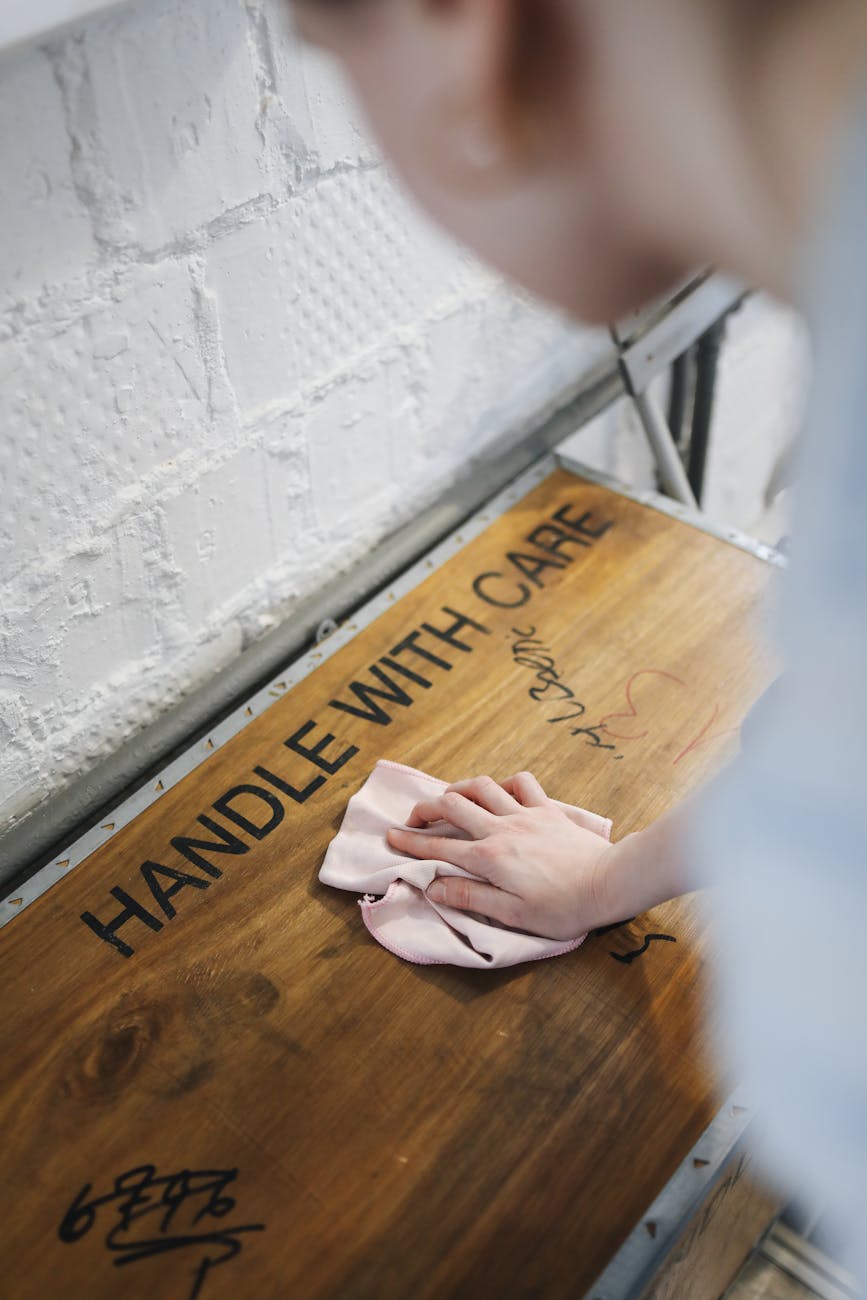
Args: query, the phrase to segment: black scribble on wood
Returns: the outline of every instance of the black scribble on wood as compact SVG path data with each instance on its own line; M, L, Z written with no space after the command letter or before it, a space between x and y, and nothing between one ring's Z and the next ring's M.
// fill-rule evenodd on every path
M235 1195L227 1191L237 1178L238 1169L192 1171L188 1169L158 1177L155 1165L133 1167L116 1178L109 1193L93 1196L91 1183L85 1184L65 1214L57 1232L61 1241L73 1245L90 1232L99 1216L106 1228L104 1247L114 1255L113 1264L120 1267L172 1252L183 1252L193 1259L189 1300L199 1300L208 1273L241 1253L245 1234L264 1231L263 1223L230 1224L223 1222L236 1207Z
M653 933L645 935L643 944L638 948L624 954L619 954L612 951L609 953L614 959L623 964L630 964L645 953L648 949L651 943L655 941L662 941L672 943L677 943L676 937L665 934Z

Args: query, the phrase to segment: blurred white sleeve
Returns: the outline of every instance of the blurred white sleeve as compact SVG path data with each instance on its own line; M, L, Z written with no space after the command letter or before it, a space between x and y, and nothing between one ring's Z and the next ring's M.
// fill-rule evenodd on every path
M867 101L846 146L837 193L829 207L810 262L807 300L816 353L812 408L802 445L790 569L784 577L778 642L785 665L782 679L745 729L743 755L698 799L692 819L691 848L697 875L707 886L717 954L715 1015L721 1025L719 1045L740 1077L753 1083L761 1105L766 1164L794 1191L804 1190L829 1208L853 1243L862 1280L867 1283L867 232Z

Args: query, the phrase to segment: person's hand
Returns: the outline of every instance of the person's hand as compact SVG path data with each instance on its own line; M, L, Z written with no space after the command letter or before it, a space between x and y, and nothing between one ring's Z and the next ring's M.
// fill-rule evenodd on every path
M417 803L406 826L388 830L388 843L399 852L418 858L438 858L482 878L479 882L458 876L439 876L426 890L430 900L461 910L475 912L497 922L554 939L571 939L618 918L609 915L605 885L606 862L614 847L601 836L577 825L550 799L532 774L522 772L499 784L487 775L453 784L441 796ZM470 838L458 838L440 833L430 824L444 821Z

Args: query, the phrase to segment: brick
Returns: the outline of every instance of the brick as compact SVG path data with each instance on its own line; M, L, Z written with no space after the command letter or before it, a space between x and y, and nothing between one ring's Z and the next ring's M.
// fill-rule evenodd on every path
M407 478L407 461L411 465L417 439L393 400L396 363L373 366L363 375L354 375L329 388L311 408L305 422L309 450L312 491L317 523L325 539L334 545L360 522L362 535L373 535L400 495L401 478Z
M46 327L0 345L6 377L0 387L0 474L4 495L20 503L16 511L0 511L0 580L31 562L46 548L63 547L63 536L77 533L96 511L106 508L123 488L184 452L192 439L198 444L208 440L207 378L197 346L195 306L189 276L183 265L169 263L136 269L114 300L86 313L61 330Z
M471 304L459 302L448 314L425 325L420 344L420 362L416 376L424 425L424 448L428 459L458 464L508 433L519 432L527 422L537 420L547 404L573 387L613 350L606 333L575 328L556 314L530 304L520 296L501 289Z
M403 328L409 328L453 293L454 277L461 273L461 257L418 220L382 174L364 172L337 175L288 203L262 223L237 230L216 242L207 252L207 280L217 302L228 373L243 411L249 415L273 402L290 402L302 388L319 384L327 375L344 373Z
M256 197L262 192L261 142L256 130L258 105L247 40L246 14L238 0L211 0L207 3L176 4L171 0L148 0L147 5L128 5L87 26L84 45L87 85L79 100L79 114L75 124L86 161L90 158L94 203L115 210L119 222L109 235L153 248L170 243Z
M267 505L267 491L264 455L256 448L242 447L224 463L205 472L181 492L162 502L166 556L174 571L173 594L175 627L182 628L184 640L194 639L215 618L251 603L255 586L264 584L266 574L277 559Z
M2 127L2 183L0 187L0 228L4 232L0 253L0 308L25 295L35 295L47 284L65 276L94 257L96 249L88 213L76 193L70 162L70 142L67 132L62 99L48 60L37 50L32 49L5 56L0 77L0 120Z
M17 672L32 677L28 692L29 707L51 715L61 697L77 698L110 680L124 665L143 659L158 649L157 600L143 558L148 548L148 520L128 519L107 530L98 542L30 575L28 580L7 588L6 599L13 607Z
M340 168L373 164L379 157L348 84L331 58L293 38L288 6L251 0L247 4L250 20L250 38L261 91L260 123L272 155L278 186L292 190L306 177Z
M262 450L264 458L267 500L275 556L284 573L295 568L302 574L312 558L322 551L316 531L316 521L312 499L308 447L304 416L298 411L272 420L266 428Z

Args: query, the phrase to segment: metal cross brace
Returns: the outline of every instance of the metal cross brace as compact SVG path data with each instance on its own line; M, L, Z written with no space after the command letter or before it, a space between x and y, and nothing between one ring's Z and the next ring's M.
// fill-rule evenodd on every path
M627 393L633 402L651 448L661 485L668 495L692 507L698 505L672 434L660 405L649 391L650 382L662 372L712 325L741 302L748 292L742 284L715 273L705 273L689 280L670 300L651 307L611 326L610 330L618 355L618 363Z

